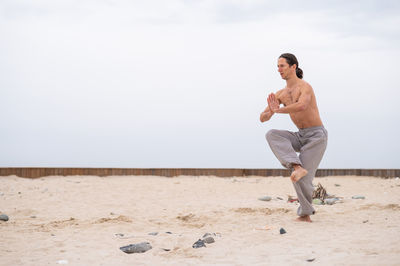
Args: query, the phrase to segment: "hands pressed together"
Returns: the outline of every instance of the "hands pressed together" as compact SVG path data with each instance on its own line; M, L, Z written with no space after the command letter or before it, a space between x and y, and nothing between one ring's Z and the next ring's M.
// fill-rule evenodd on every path
M277 100L275 95L274 93L270 93L268 96L268 100L267 98L269 108L273 113L280 112L278 111L280 107L279 104L278 100Z
M261 113L260 117L260 121L263 122L268 121L274 113L279 112L279 107L280 109L279 103L274 93L269 93L267 101L268 101L268 105L267 109L263 112Z

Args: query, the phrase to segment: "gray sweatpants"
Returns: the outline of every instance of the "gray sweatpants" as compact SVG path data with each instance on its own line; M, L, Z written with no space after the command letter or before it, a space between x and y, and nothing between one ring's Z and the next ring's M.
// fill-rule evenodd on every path
M308 174L295 183L293 184L297 194L300 205L297 211L298 216L310 215L316 213L312 205L312 195L314 188L312 182L319 164L322 158L326 148L328 135L326 129L322 126L317 126L298 130L298 132L294 132L283 130L278 130L272 129L266 134L266 138L273 152L283 166L289 169L293 170L292 164L299 164L308 171ZM295 153L299 151L299 156Z

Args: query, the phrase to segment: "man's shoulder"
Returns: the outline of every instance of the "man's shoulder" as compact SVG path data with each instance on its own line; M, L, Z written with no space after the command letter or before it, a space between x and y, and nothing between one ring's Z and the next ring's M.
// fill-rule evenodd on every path
M287 87L283 88L277 91L275 94L277 96L282 94L286 88Z
M301 80L299 86L300 90L303 91L311 91L313 90L311 85L307 82L303 80Z

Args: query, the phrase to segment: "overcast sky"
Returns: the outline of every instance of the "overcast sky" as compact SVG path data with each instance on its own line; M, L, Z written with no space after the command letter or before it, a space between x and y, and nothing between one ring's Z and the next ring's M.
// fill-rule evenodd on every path
M261 125L258 114L266 107L267 95L286 86L277 71L277 58L284 52L295 53L305 78L314 88L323 122L329 133L328 147L320 168L400 168L400 87L398 79L400 75L400 1L202 1L178 0L164 1L34 0L1 0L0 7L0 167L83 167L262 168L282 168L265 141L265 133L271 128L296 130L288 115L279 114Z

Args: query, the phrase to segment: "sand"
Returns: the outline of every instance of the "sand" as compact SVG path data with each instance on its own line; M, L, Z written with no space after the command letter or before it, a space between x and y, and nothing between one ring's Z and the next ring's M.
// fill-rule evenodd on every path
M30 179L9 176L0 178L0 212L8 215L10 220L6 222L0 221L0 265L117 265L325 265L400 265L400 180L353 176L316 178L314 184L321 183L329 193L343 198L342 203L315 206L317 213L312 217L313 223L295 222L297 203L287 203L288 195L296 195L288 177L241 177L229 178L184 176L172 178L149 176L119 176L107 177L85 176L49 177ZM149 241L153 248L145 253L137 254L125 254L119 248L125 245L142 242ZM192 244L207 232L217 233L216 242L199 249L192 248ZM273 197L271 201L261 201L257 198L267 195ZM365 200L351 199L355 195L365 195ZM288 233L282 235L278 232L283 227ZM147 234L152 232L159 232L156 236Z

